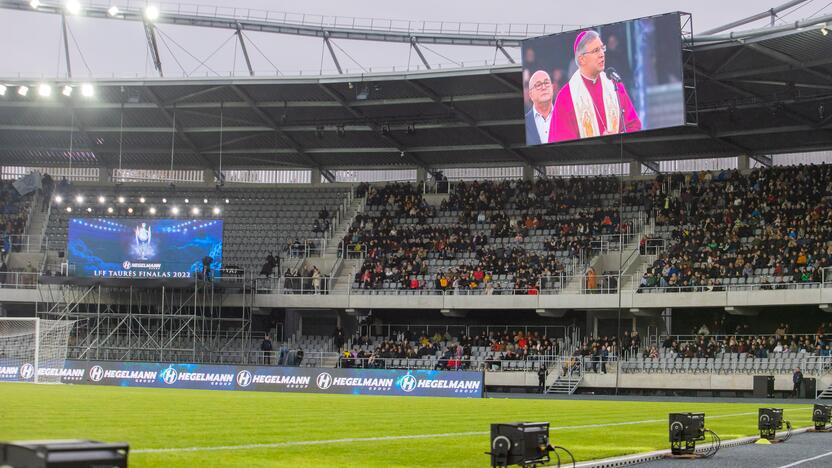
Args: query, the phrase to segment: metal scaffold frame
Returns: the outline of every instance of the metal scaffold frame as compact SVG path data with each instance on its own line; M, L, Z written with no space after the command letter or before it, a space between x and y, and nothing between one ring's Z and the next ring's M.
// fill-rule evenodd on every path
M257 357L251 352L252 338L252 308L255 291L246 281L233 290L234 297L243 299L228 306L229 291L219 290L212 281L195 280L191 285L152 287L92 285L64 285L48 292L41 292L41 300L36 305L37 316L44 319L77 320L76 326L70 338L69 358L89 360L103 360L214 363L256 363Z

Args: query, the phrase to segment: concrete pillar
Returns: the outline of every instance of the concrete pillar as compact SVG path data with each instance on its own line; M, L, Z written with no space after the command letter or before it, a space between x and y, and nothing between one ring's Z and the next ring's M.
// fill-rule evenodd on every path
M311 184L314 185L320 185L321 183L321 170L317 168L312 168L311 171Z
M525 164L527 165L523 165L523 180L527 181L531 181L534 179L534 175L535 171L533 167L531 165Z
M742 171L742 170L746 170L750 169L750 160L749 156L745 155L742 155L738 156L738 169Z
M630 163L629 176L633 177L642 175L641 174L641 163L638 161L631 161Z
M417 167L416 172L416 178L417 184L420 184L426 181L427 177L427 170L423 167Z
M666 308L662 311L661 316L664 322L665 327L665 331L668 335L672 334L672 308Z
M101 167L99 170L99 182L103 184L109 184L113 182L113 176L112 178L113 169L105 167ZM56 178L55 182L56 186L60 178Z

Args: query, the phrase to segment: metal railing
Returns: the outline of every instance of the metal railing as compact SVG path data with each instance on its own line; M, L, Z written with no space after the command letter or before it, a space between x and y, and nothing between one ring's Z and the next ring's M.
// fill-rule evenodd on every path
M702 374L756 374L769 375L773 373L781 373L791 374L795 367L800 367L802 374L820 376L832 373L832 357L813 355L806 353L788 353L790 356L758 358L744 354L725 353L712 358L688 358L676 357L652 358L631 358L622 362L621 371L627 373L669 373Z
M48 238L44 235L10 235L9 238L12 252L27 253L40 253L48 249Z
M293 244L286 247L286 258L298 258L321 257L325 254L327 242L327 238L321 237L322 238L309 239L305 239L297 244Z
M5 272L0 272L0 288L19 289L37 289L39 283L40 273L24 272L17 272L7 271Z
M284 276L272 278L255 278L256 292L262 293L286 295L309 294L330 294L334 293L332 286L334 285L334 278L322 274L318 278L306 276L300 277L290 277Z
M369 325L365 324L359 326L359 336L371 337L375 340L383 339L383 337L397 338L399 334L404 334L409 331L411 335L417 334L432 337L438 333L444 337L447 334L453 337L466 336L475 338L486 332L487 336L492 333L507 334L522 331L527 337L531 333L536 333L540 336L545 336L551 339L561 340L566 338L568 327L563 326L516 324L477 325L455 324L393 324ZM352 343L356 342L354 337Z

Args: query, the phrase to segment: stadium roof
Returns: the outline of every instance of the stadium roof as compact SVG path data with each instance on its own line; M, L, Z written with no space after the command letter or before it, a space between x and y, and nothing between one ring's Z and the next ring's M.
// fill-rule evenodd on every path
M72 167L171 168L176 168L218 168L256 168L308 167L325 169L346 168L479 166L528 164L533 165L616 162L623 157L616 137L536 147L524 146L522 83L519 65L398 73L306 77L108 80L95 81L95 96L87 99L76 92L66 99L57 88L49 100L8 92L0 101L0 161L7 165L68 166L71 134ZM667 159L724 157L745 154L764 162L770 154L827 149L832 145L832 63L826 25L832 18L822 17L800 23L746 32L697 37L685 73L695 72L699 125L624 135L623 159L646 162ZM36 85L30 81L5 80L6 85Z

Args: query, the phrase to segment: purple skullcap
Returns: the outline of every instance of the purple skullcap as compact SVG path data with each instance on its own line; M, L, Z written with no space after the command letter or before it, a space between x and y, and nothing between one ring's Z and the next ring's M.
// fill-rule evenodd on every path
M587 33L587 31L581 31L577 36L574 42L573 49L573 51L576 55L578 51L579 44L582 39Z

